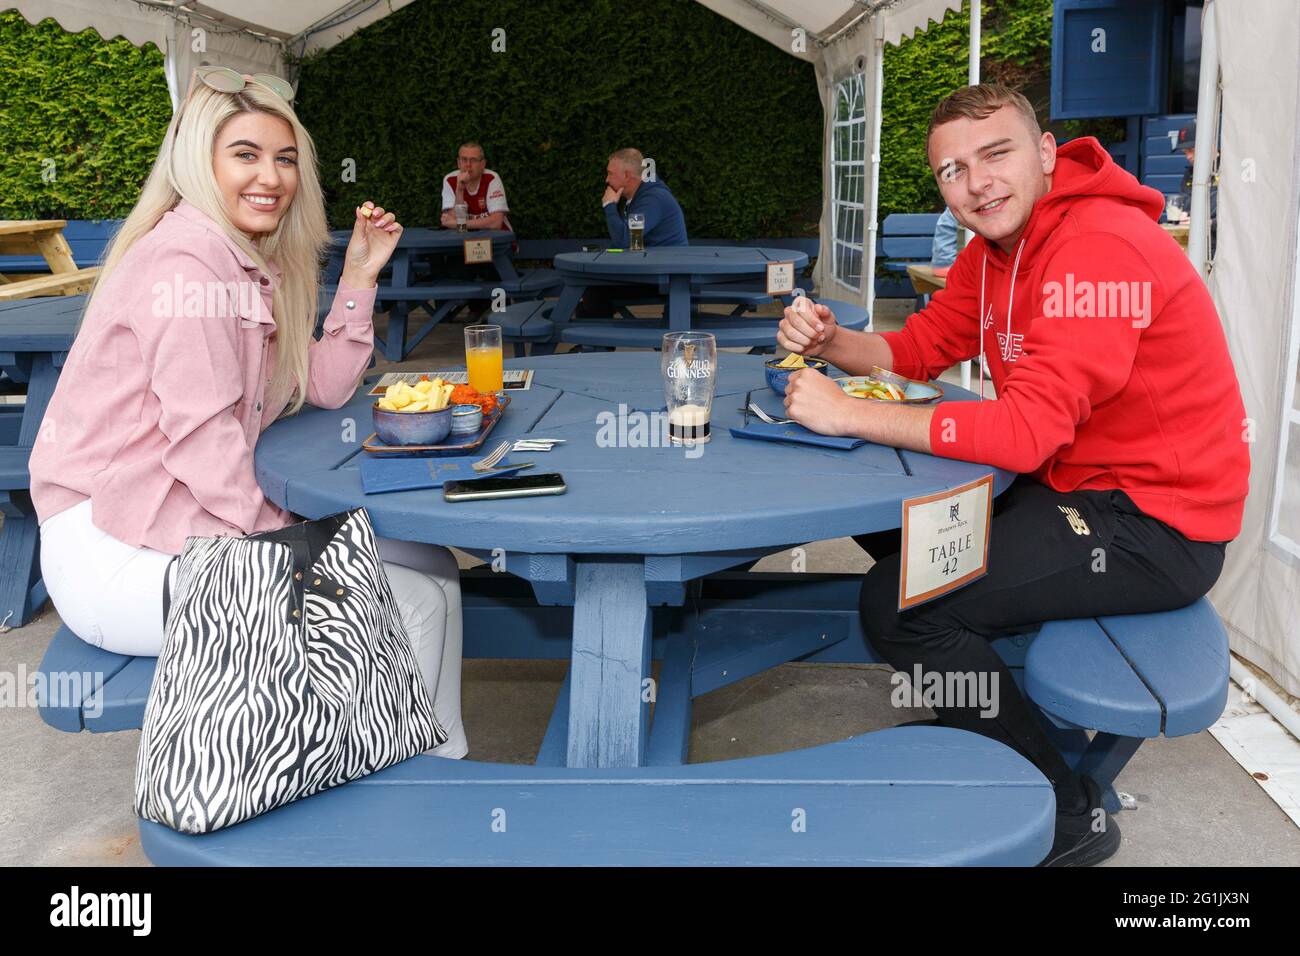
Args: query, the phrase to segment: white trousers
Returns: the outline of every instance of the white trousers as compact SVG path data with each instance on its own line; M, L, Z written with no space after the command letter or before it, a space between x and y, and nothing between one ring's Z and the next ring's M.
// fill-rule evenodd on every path
M50 597L64 624L84 641L108 651L129 656L158 656L163 644L162 595L171 555L144 547L132 547L97 528L91 521L91 503L89 499L50 518L40 525L42 575ZM463 758L468 749L461 712L462 619L458 564L446 548L379 537L378 546L392 591L440 724L448 734L448 741L428 753L449 758Z

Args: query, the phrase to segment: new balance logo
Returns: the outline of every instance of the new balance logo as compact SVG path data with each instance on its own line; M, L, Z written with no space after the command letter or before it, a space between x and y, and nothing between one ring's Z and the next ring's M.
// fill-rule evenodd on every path
M1058 505L1059 510L1067 516L1071 528L1078 535L1090 535L1090 529L1087 523L1076 508L1062 505Z

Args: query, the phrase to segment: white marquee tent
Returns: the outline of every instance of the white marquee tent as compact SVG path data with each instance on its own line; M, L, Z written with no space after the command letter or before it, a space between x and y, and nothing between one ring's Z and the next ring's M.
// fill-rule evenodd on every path
M1249 413L1242 434L1253 442L1251 488L1242 535L1230 548L1222 579L1210 595L1230 631L1234 650L1262 668L1291 694L1300 694L1300 390L1297 386L1297 354L1300 344L1300 5L1294 0L1206 0L1202 77L1193 222L1203 222L1216 112L1215 64L1220 68L1223 127L1216 256L1208 280L1225 325ZM880 120L880 68L884 43L896 43L960 7L962 0L699 0L711 9L815 67L824 108L822 248L817 283L842 298L855 298L832 274L835 257L856 246L861 276L874 275L875 192ZM0 7L16 7L30 22L52 17L70 32L92 27L105 37L120 35L139 45L151 41L166 53L169 86L177 97L195 64L217 62L243 69L283 71L285 52L300 55L325 49L414 0L0 0ZM843 133L838 97L861 97L862 117ZM1205 269L1203 229L1194 228L1190 254ZM866 281L855 296L869 306L873 283ZM978 4L972 15L972 50L978 50ZM1300 719L1281 715L1300 736ZM856 182L856 190L845 203L844 185ZM971 62L971 81L978 81L978 57Z
M822 250L816 282L829 289L839 276L852 284L836 284L836 297L871 305L875 284L861 277L874 275L878 134L880 61L884 42L897 43L962 5L960 0L700 0L704 5L791 54L815 65L825 115ZM120 35L139 46L151 42L165 53L167 77L174 103L183 95L194 66L216 62L247 72L265 71L286 74L285 53L297 57L326 49L414 0L55 0L0 0L0 7L15 7L32 23L51 16L65 29L76 33L92 26L105 38ZM837 97L853 98L857 106L854 122L837 124ZM843 160L833 164L831 145L838 131ZM977 56L971 81L977 79ZM972 24L978 32L978 12Z
M1300 391L1297 387L1297 352L1300 347L1300 111L1300 5L1293 0L1216 0L1207 5L1206 24L1215 35L1222 93L1222 147L1217 214L1217 246L1209 283L1227 332L1248 415L1243 437L1251 441L1252 474L1242 535L1229 548L1225 571L1210 596L1229 630L1234 651L1262 668L1289 693L1300 696ZM1292 715L1291 731L1300 737L1300 721ZM1202 70L1211 51L1203 48Z

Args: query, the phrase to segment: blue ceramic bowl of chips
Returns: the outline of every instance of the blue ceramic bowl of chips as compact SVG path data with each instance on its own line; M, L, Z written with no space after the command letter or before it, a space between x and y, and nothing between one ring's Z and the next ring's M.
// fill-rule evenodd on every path
M444 441L450 432L452 423L452 406L436 411L421 411L415 412L389 411L379 408L377 404L372 409L374 427L380 439L387 445L431 445Z
M774 393L784 396L790 374L800 369L778 367L782 359L773 359L765 362L765 374L767 383ZM828 363L824 360L813 358L805 358L808 367L827 374Z

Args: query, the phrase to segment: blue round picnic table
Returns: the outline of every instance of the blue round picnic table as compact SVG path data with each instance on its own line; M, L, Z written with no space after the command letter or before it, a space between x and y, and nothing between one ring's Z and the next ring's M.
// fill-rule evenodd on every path
M765 280L768 265L772 263L792 263L796 276L807 265L808 257L805 253L792 249L718 246L675 246L650 248L643 251L611 250L558 254L554 260L554 267L566 283L550 318L561 328L570 321L585 289L596 285L655 284L668 297L667 326L671 331L691 329L692 293L706 287L744 280Z
M764 385L763 356L720 354L710 443L691 449L668 445L658 415L666 407L658 354L638 352L540 356L506 363L535 370L532 388L511 393L511 403L484 448L484 454L501 440L540 436L566 439L550 453L515 453L507 460L536 462L530 473L561 472L568 486L563 496L448 503L437 489L365 495L359 478L360 445L373 430L366 386L340 410L307 410L268 429L256 446L257 477L270 500L311 519L364 505L381 536L459 547L529 581L540 604L573 607L571 687L565 761L569 767L638 767L646 754L646 713L639 690L648 673L650 608L684 605L689 581L804 543L900 527L902 499L949 489L993 472L996 494L1015 477L1000 470L870 443L848 451L732 437L728 427L743 425L743 407L749 394L767 411L780 413L782 400ZM956 386L945 385L946 399L971 397Z
M425 227L407 227L399 238L397 248L414 252L455 252L463 248L463 241L468 238L491 238L494 250L500 248L508 250L516 238L513 232L505 230L468 230L463 233L453 229ZM346 247L352 233L351 229L331 230L333 244Z
M714 437L700 454L661 444L647 418L664 406L657 354L598 353L533 358L510 365L535 369L533 385L514 396L491 440L545 435L567 440L532 470L562 472L569 488L564 496L449 504L433 490L365 496L358 477L359 445L369 433L368 394L337 410L310 410L270 426L256 446L257 475L269 498L311 518L363 505L382 535L458 546L492 561L493 573L466 574L462 584L466 655L485 657L568 657L571 661L534 766L419 756L224 830L194 837L142 820L141 844L154 863L177 865L737 865L1034 865L1051 847L1055 802L1050 784L1028 760L990 738L948 727L896 727L786 752L688 763L691 699L790 659L860 660L865 643L858 624L856 576L830 582L815 575L711 575L792 544L898 526L902 498L960 484L991 469L872 445L839 451L733 438L747 392L771 412L781 403L764 385L761 357L723 354L713 415ZM1012 477L993 471L998 492ZM651 678L652 645L661 666ZM951 387L947 398L970 397Z

